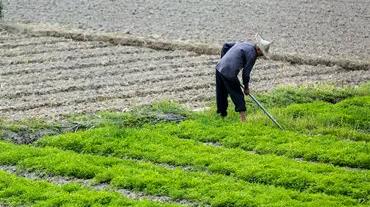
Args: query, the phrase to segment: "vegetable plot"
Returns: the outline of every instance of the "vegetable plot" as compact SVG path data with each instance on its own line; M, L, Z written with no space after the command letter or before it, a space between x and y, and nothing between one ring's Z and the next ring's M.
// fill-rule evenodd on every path
M284 131L275 128L261 112L250 109L249 123L239 125L237 114L230 111L228 118L222 119L215 114L214 109L204 112L188 112L174 105L162 104L151 106L152 113L175 113L185 115L187 119L178 123L171 122L151 124L150 117L140 119L139 115L123 113L104 113L97 115L104 120L95 124L96 128L54 136L45 137L30 145L18 145L0 140L0 169L3 169L0 188L0 203L40 205L44 203L56 203L73 204L86 201L99 205L105 202L112 205L125 201L127 205L238 206L368 206L370 201L369 140L368 128L369 116L369 95L366 91L368 84L358 89L341 94L334 92L341 100L334 104L323 101L323 97L316 100L310 100L303 96L293 98L301 104L293 104L283 98L284 92L280 91L280 98L273 100L281 106L270 108L284 124L294 119L297 123L308 119L316 124L316 130L309 125L297 124L289 127ZM20 189L24 192L31 192L41 185L63 196L70 195L74 199L68 200L52 198L46 194L30 193L34 199L15 193L15 189ZM364 139L360 140L344 138L340 129L348 128ZM61 183L49 183L50 178L61 177L68 182ZM317 111L328 111L333 119L327 122L323 119L327 114ZM271 94L260 95L262 101L270 100ZM319 129L324 127L332 133L323 135ZM90 200L86 196L91 194L95 195ZM339 122L337 117L347 117ZM143 197L148 201L136 201ZM140 195L133 198L130 194ZM27 187L20 188L21 183Z

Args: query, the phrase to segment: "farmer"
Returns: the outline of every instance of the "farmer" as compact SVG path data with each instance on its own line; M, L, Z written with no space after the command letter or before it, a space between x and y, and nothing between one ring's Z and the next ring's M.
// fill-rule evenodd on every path
M235 106L235 111L240 113L240 121L243 122L246 120L245 110L246 111L244 96L245 95L249 95L249 88L250 74L257 58L263 56L268 57L269 53L268 53L271 42L264 40L260 35L256 34L257 44L255 44L248 42L226 43L223 46L221 53L221 58L216 67L216 91L217 111L222 117L226 117L227 115L228 100L227 99L229 94ZM244 88L244 95L241 86L238 77L237 77L241 69L243 69L242 74L242 79Z

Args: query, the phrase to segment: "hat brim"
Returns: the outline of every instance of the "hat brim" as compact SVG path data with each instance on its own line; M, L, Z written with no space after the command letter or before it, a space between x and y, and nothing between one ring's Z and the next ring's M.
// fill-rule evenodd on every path
M264 57L267 57L265 58L269 59L272 57L270 56L271 54L263 48L260 48L261 51Z

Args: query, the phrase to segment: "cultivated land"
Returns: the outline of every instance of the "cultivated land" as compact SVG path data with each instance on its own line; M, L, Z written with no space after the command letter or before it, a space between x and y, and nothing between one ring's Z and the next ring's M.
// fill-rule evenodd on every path
M81 0L75 1L15 0L5 2L6 21L0 23L0 207L19 206L212 206L220 207L271 206L370 206L370 73L368 23L370 6L368 1L303 1L220 1L119 1ZM244 39L244 32L249 38L257 31L276 39L273 60L258 60L252 72L251 90L286 129L280 130L247 98L248 122L242 124L230 103L228 117L223 119L216 115L214 104L214 72L219 56L220 43L228 39ZM11 22L42 22L42 24L15 24ZM188 42L212 42L205 45ZM119 31L115 35L106 31ZM202 112L192 111L201 108Z
M73 119L88 122L93 129L44 138L30 145L21 145L0 141L0 203L7 205L25 205L48 206L66 205L131 206L368 206L370 197L369 116L370 102L369 83L359 88L340 89L331 87L327 88L284 89L259 96L270 108L287 130L282 131L273 126L265 117L249 104L249 124L238 124L238 116L230 110L230 117L222 119L216 115L214 109L200 113L189 112L176 105L168 103L155 104L149 107L139 108L129 113L99 113L94 116L80 116ZM165 122L154 124L159 114L169 114L186 117L181 123Z
M3 118L18 120L25 118L38 118L59 119L60 115L107 110L114 110L125 111L134 106L162 100L173 100L194 108L206 107L214 96L214 71L219 57L210 55L200 55L193 52L178 50L173 51L157 50L141 47L114 45L106 42L88 41L74 41L70 39L12 33L2 30L0 34L0 61L1 65L0 78L0 111ZM361 83L370 79L370 73L366 70L354 70L333 66L292 65L287 62L258 60L252 74L251 89L257 91L263 91L270 90L278 85L285 84L295 85L319 83L331 83L337 85L352 85Z
M162 0L142 0L138 1L124 0L78 0L74 1L66 0L51 1L47 0L10 0L5 2L5 20L20 22L35 22L68 24L83 28L92 28L96 30L128 32L141 36L157 36L163 39L180 39L202 41L213 43L222 43L228 40L242 40L253 37L256 32L260 32L266 37L275 41L273 52L292 53L321 56L331 56L369 61L370 47L369 25L370 15L370 0L325 0L321 1L293 0L206 0L199 1L191 0L184 1Z

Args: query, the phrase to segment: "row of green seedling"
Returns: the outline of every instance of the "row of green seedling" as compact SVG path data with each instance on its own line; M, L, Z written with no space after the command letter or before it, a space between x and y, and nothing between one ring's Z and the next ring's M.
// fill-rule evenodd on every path
M305 104L294 104L289 106L281 111L281 113L285 119L290 119L289 124L295 126L295 128L304 127L311 130L321 126L333 128L339 127L343 127L361 132L368 135L364 141L369 141L370 137L368 134L370 131L370 96L363 96L361 97L356 97L347 99L336 104L332 104L324 102L317 102Z
M131 200L117 193L105 191L95 191L75 183L60 185L54 185L45 181L40 181L32 180L20 177L4 172L0 170L0 205L11 206L48 206L52 207L59 206L114 206L121 207L119 206L160 207L180 206L181 205L167 204L143 200Z
M347 170L330 165L317 163L298 162L291 159L273 155L264 155L252 154L239 149L231 149L207 145L191 140L185 140L171 137L164 132L154 126L147 126L146 128L138 129L131 128L125 129L119 129L115 127L95 129L82 132L65 134L53 137L48 137L41 140L36 144L39 146L50 146L65 150L72 150L79 153L85 153L109 156L147 160L156 163L165 163L176 166L190 166L197 170L206 170L212 173L230 175L248 182L280 186L285 188L314 193L325 193L331 195L344 195L353 197L361 201L369 200L370 190L370 172L365 170L357 171Z
M275 115L281 124L288 130L311 135L331 135L338 139L370 142L370 119L368 115L370 112L370 100L368 95L364 97L358 97L345 100L335 105L327 102L318 102L302 104L292 104L287 107L279 108L272 108L271 113ZM260 113L253 113L249 116L252 122L266 122L270 121L262 112Z
M247 151L254 151L260 154L271 154L282 155L291 158L300 158L307 161L330 163L335 165L356 168L370 169L370 143L364 141L360 142L339 139L334 136L328 135L307 135L292 131L283 131L270 126L266 126L262 123L252 123L242 124L227 122L217 118L209 119L203 117L198 119L184 121L177 125L171 124L157 126L156 129L167 133L172 136L184 139L190 139L205 142L219 143L228 148L240 148Z
M222 175L212 175L205 172L193 172L185 171L179 168L171 169L156 165L149 162L126 160L110 157L105 157L93 155L83 155L70 151L64 151L53 148L37 148L30 146L19 146L12 144L0 142L0 148L3 149L0 153L0 164L16 166L21 169L25 169L33 171L40 171L54 175L67 176L88 179L93 178L97 183L105 182L109 182L112 187L122 188L142 192L152 195L159 195L168 196L174 199L184 199L214 206L335 206L362 206L356 200L342 196L330 196L323 194L314 194L289 190L283 188L258 184L253 184L230 177Z

